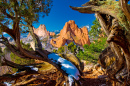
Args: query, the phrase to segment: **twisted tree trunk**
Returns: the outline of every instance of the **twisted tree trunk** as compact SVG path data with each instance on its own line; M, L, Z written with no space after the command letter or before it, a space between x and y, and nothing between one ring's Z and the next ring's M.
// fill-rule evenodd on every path
M96 17L98 20L100 24L107 36L108 36L107 41L109 44L113 53L115 54L114 59L115 57L115 61L114 61L108 66L105 65L105 60L107 60L107 57L102 56L102 54L104 54L105 56L106 53L102 53L100 56L100 59L99 59L103 68L105 68L108 75L112 80L122 83L129 85L130 83L130 38L129 40L130 36L130 11L128 3L129 0L121 0L117 1L113 0L97 0L95 1L90 1L86 3L83 5L81 5L85 7L75 7L69 6L74 10L76 10L82 13L95 13ZM112 58L111 55L109 58Z
M22 58L36 59L44 61L49 63L55 67L56 67L57 70L62 74L63 78L60 82L62 82L65 80L66 81L66 85L68 86L69 85L68 76L68 75L65 70L62 69L60 65L59 65L51 59L48 58L48 55L51 54L51 53L45 50L42 50L42 46L38 36L35 34L32 28L34 28L31 25L29 26L30 32L33 38L34 46L35 50L34 48L34 51L30 51L23 49L20 43L20 33L19 28L15 22L14 24L14 26L15 30L14 28L15 34L14 38L16 45L16 46L13 45L9 43L8 39L4 37L0 38L4 41L0 41L2 43L6 45L8 49L10 49L13 53ZM25 75L30 74L28 73L35 74L33 73L37 74L41 72L32 71L30 67L25 67L27 66L23 65L16 64L5 59L3 65L5 65L10 66L14 68L18 68L20 70L25 70L27 71L23 74ZM38 79L36 78L32 78L31 80L24 82L15 84L18 85L16 84L21 85L26 84L32 81ZM10 76L9 77L13 77L12 79L17 79L23 76L24 75L20 75L18 74L19 75L14 76L16 75L9 75ZM1 76L0 79L0 81L6 80L8 80L6 79L11 80L11 78L8 78L8 76L7 77L3 76ZM75 65L80 73L82 72L81 69L79 69L81 66L80 62L81 63L79 60L79 65ZM78 82L73 81L76 83ZM42 73L41 75L43 75ZM58 83L60 84L61 84L61 83ZM63 84L64 84L63 82L62 85Z

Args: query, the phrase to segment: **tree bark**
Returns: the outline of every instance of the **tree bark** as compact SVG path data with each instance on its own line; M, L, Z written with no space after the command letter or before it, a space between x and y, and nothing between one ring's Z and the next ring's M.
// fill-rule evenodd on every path
M115 75L120 74L121 71L127 67L127 71L128 75L127 78L128 78L130 74L129 75L130 69L130 39L129 41L130 35L130 10L128 5L128 1L130 0L122 0L116 1L114 0L110 2L110 0L109 1L107 0L103 1L97 0L95 2L93 1L88 2L82 6L85 6L83 7L75 7L69 6L74 10L76 10L82 13L95 13L98 20L100 24L107 36L108 36L107 41L109 44L111 48L111 49L115 54L117 56L115 62L114 61L113 65L109 66L110 68L111 69L107 70L108 75L115 77ZM108 15L110 19L108 20L107 21L107 17ZM106 3L103 3L104 1ZM103 61L105 59L104 57ZM126 82L128 82L127 79ZM102 3L100 3L101 1ZM111 4L112 3L114 4ZM125 65L127 66L124 66Z
M120 5L123 11L129 22L129 26L130 24L130 10L128 6L128 1L130 0L119 0Z

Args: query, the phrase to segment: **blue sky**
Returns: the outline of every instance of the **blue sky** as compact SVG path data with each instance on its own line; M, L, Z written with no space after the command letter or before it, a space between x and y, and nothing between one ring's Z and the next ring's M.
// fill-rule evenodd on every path
M85 3L89 1L90 0L53 0L53 5L51 9L51 13L50 11L49 16L45 16L44 18L41 17L39 21L39 23L35 23L34 26L36 28L38 28L40 24L45 24L46 27L48 31L60 30L64 28L63 27L67 21L68 22L70 20L74 20L75 22L78 26L78 27L82 27L88 25L92 25L92 21L96 19L95 18L94 14L86 14L80 13L71 9L71 8L68 7L71 6L80 6Z

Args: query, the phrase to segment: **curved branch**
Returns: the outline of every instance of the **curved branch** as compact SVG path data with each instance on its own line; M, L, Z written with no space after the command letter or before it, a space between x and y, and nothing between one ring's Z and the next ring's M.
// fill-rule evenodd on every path
M70 6L71 9L72 7L72 9L80 12L81 13L89 13L87 14L96 13L107 14L112 16L116 18L117 18L116 13L111 12L114 10L110 9L109 8L110 7L111 8L109 5L105 5L108 7L107 9L106 9L101 6L96 6L90 5L92 6L80 7L74 7Z
M129 56L130 58L129 47L128 49L129 44L124 34L124 32L121 28L120 30L118 26L118 28L116 27L115 26L114 30L111 30L111 34L109 35L107 41L110 42L108 43L113 42L121 47L124 54L127 66L128 74L129 76L130 74L130 72L129 74L130 70L130 60ZM118 58L120 61L121 58L122 57ZM117 55L119 55L118 53ZM122 60L123 60L123 59L122 58Z
M129 22L130 22L130 10L127 8L129 8L128 5L128 0L119 0L120 4L121 7L123 11Z
M90 5L83 7L74 7L70 6L71 9L72 7L72 9L80 12L81 13L90 13L88 14L92 13L95 13L106 14L110 15L116 19L119 20L119 21L127 31L130 31L129 25L126 18L125 14L122 12L121 7L120 7L118 2L117 1L113 2L118 5L116 5L102 4L98 6L94 5Z
M81 13L91 13L89 14L94 13L96 12L91 9L95 8L95 5L93 8L93 6L81 7L76 7L70 6L71 9L72 7L72 9L80 12Z
M3 9L0 9L0 13L1 12L9 18L13 20L14 20L15 17L12 16L6 12L6 8L5 10L1 5L0 8L1 8Z
M38 36L34 33L33 27L32 24L30 28L29 26L29 31L32 37L33 37L34 47L35 49L33 50L40 50L38 49L42 50L42 45Z
M31 79L24 81L19 82L13 85L14 86L18 86L25 85L35 80L37 80L37 78L31 78Z
M5 81L6 80L11 81L17 79L22 76L24 75L17 75L15 76L11 74L6 74L2 76L0 76L0 81Z
M112 42L110 44L113 53L114 52L117 57L117 59L111 68L108 70L108 72L110 75L115 76L116 73L122 68L122 64L123 64L124 60L123 56L121 55L121 53L120 53L120 48L118 47L118 45L116 45L116 43ZM112 34L115 34L112 31L111 32L108 30L107 24L105 23L105 21L101 15L102 14L96 13L96 17L101 25L101 26L104 30L108 37L108 40ZM109 28L110 29L110 28ZM111 69L112 69L112 70ZM111 71L110 70L111 70Z
M11 74L7 74L0 76L0 81L12 81L18 79L23 76L34 74L38 74L38 72L35 72L31 70L32 71L24 71L20 73L15 75Z
M96 13L95 14L95 15L98 20L100 24L107 36L110 34L110 33L105 22L105 21L101 15L102 14Z
M0 22L1 28L3 31L4 32L5 32L10 35L14 40L15 38L13 31L13 30L6 26L1 23Z
M4 65L9 66L14 68L23 69L25 65L20 65L8 60L4 58L4 62L2 63L3 67Z
M20 57L25 58L25 56L20 53L18 52L20 52L17 48L16 46L10 44L7 38L4 37L0 38L1 39L4 41L0 41L0 43L4 44L7 48L8 46L8 50L9 49L15 54Z
M48 58L48 54L50 54L46 51L42 50L37 50L38 53L34 54L30 53L28 50L24 50L21 46L20 48L21 49L19 49L13 45L9 44L8 39L3 37L2 39L5 40L0 42L4 44L5 44L11 51L20 57L25 58L37 59L40 60L45 61L53 65L54 66L66 76L68 75L57 65L57 64L53 62L49 59Z

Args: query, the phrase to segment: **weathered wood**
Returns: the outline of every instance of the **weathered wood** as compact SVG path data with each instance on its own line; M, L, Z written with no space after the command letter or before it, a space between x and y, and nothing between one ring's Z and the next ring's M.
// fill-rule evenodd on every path
M102 57L102 60L100 56L100 60L103 67L107 69L107 72L110 78L116 81L121 81L116 77L121 73L125 74L121 71L124 70L126 67L127 71L126 73L128 73L127 78L128 79L130 70L130 39L129 41L130 33L130 14L130 10L128 5L128 1L130 0L121 0L117 1L113 0L91 0L83 5L81 5L85 7L73 7L71 6L72 9L78 11L82 13L95 13L96 17L98 20L100 24L107 36L108 36L107 41L109 44L111 48L112 52L114 52L116 56L114 61L113 64L112 64L107 67L106 66L104 60L105 62L106 57ZM109 16L109 20L105 20L107 19L107 16ZM127 84L128 82L128 80L125 80L126 82ZM104 52L108 53L107 51Z
M119 0L120 5L123 11L129 22L129 26L130 24L130 10L128 5L128 1L130 0Z

